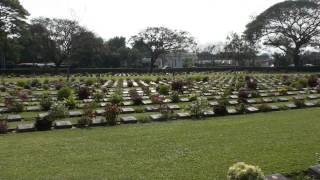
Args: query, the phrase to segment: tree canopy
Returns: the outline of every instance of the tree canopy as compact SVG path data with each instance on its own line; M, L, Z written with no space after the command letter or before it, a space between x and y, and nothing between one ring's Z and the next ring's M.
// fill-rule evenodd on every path
M191 37L189 33L185 31L172 30L168 28L164 27L149 27L147 28L136 35L132 37L133 45L135 47L137 43L140 46L145 46L145 48L149 53L151 60L150 67L150 71L152 71L155 63L158 58L162 55L168 54L168 53L180 51L185 50L189 48L191 48L196 45L196 43L193 37Z
M278 48L287 54L292 59L296 66L301 66L300 58L301 50L306 47L315 45L319 41L320 31L320 6L317 1L311 0L289 0L275 4L259 15L251 22L247 26L245 33L247 39L251 41L255 41L262 40L264 44Z

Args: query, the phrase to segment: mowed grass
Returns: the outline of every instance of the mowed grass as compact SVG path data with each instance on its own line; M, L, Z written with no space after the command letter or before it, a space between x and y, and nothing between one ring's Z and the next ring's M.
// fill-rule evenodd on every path
M229 166L236 162L242 161L259 166L268 174L275 172L287 173L304 170L316 163L315 153L320 152L320 108L299 110L215 118L198 121L179 121L160 123L143 124L101 128L65 130L60 130L48 132L39 132L23 134L15 134L0 136L0 179L116 179L226 179L226 174Z

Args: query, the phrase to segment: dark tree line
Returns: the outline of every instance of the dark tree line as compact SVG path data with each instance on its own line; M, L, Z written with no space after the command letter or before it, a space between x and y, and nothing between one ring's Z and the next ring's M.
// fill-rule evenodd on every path
M121 37L115 37L108 40L105 40L86 28L82 26L76 21L64 19L47 18L43 17L32 19L27 23L28 13L17 0L0 0L0 52L1 68L11 64L26 63L47 63L52 62L58 67L65 65L77 67L105 67L109 68L126 67L143 67L142 60L144 58L149 59L150 69L152 71L158 58L163 57L168 54L173 54L180 52L194 51L196 44L195 39L186 31L173 30L163 27L149 27L128 39ZM226 59L235 61L235 65L244 66L254 66L257 58L259 50L262 45L277 48L280 52L275 53L273 57L278 62L275 64L282 65L293 64L298 67L303 65L306 59L319 56L312 56L308 55L308 48L320 49L320 4L318 0L288 0L275 4L257 16L248 24L244 33L240 34L234 33L227 37L226 42L221 50L217 51L215 45L201 51L196 51L199 59L212 60L212 65L214 65L214 59Z

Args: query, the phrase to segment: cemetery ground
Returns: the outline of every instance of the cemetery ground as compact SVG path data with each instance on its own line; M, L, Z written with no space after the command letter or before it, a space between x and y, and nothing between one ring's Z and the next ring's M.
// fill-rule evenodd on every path
M298 172L306 169L316 161L315 154L320 151L319 137L320 133L320 108L315 108L243 115L210 118L203 120L186 120L147 124L127 125L113 127L49 131L50 132L38 132L0 136L0 179L131 179L213 179L225 179L228 167L235 162L242 161L258 165L264 170L265 174L270 174L276 172L287 173Z
M244 162L260 166L266 175L274 173L281 173L291 177L292 173L300 173L320 161L316 154L320 152L319 147L320 83L320 75L315 73L292 73L288 74L274 73L221 72L210 73L148 74L73 74L68 79L66 75L52 75L29 76L7 75L0 78L0 179L92 179L164 179L225 179L228 167L237 162Z

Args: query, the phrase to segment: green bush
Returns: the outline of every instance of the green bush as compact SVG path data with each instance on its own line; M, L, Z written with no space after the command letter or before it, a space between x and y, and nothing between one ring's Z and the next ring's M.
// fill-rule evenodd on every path
M68 99L72 94L72 89L68 87L65 87L61 89L58 91L57 97L59 101L61 101L65 99Z
M190 111L192 116L196 118L200 118L203 114L203 113L206 109L208 106L208 102L206 98L204 98L198 97L196 101L192 103L189 107Z
M227 179L230 180L263 180L265 179L264 175L262 171L259 167L251 165L248 165L242 162L239 162L230 167L228 171Z
M117 124L117 118L120 113L120 107L119 109L118 105L114 104L108 104L106 107L105 118L106 116L107 123L111 126L113 126Z
M77 104L77 103L74 96L69 96L68 98L64 100L65 106L69 109L75 109Z
M160 85L159 88L159 93L162 95L168 95L169 93L169 89L171 88L167 85Z
M214 112L216 115L220 115L222 116L227 114L227 101L225 100L221 100L218 105L214 107Z
M61 118L61 119L64 118L68 117L68 110L66 106L62 103L57 103L53 105L49 113L49 118L53 120L55 120Z
M258 109L263 112L268 112L272 111L272 109L270 105L266 104L262 104L258 106Z
M5 120L0 120L0 134L6 134L8 132L8 128L7 121Z
M173 103L177 103L181 100L180 99L178 92L175 91L171 94L170 99L171 99Z
M23 112L24 108L24 106L22 102L13 102L8 108L10 112L15 112L16 113Z
M116 92L117 93L112 94L110 100L111 103L114 104L119 105L123 100L123 98L121 94Z
M135 112L138 113L143 113L144 111L145 110L141 107L137 107L136 109L135 107Z
M146 117L139 118L138 121L140 123L150 123L151 121L151 119L150 118L146 116Z
M44 96L43 94L40 101L40 105L42 110L46 111L50 110L51 107L53 103L51 99L48 94L44 94Z

